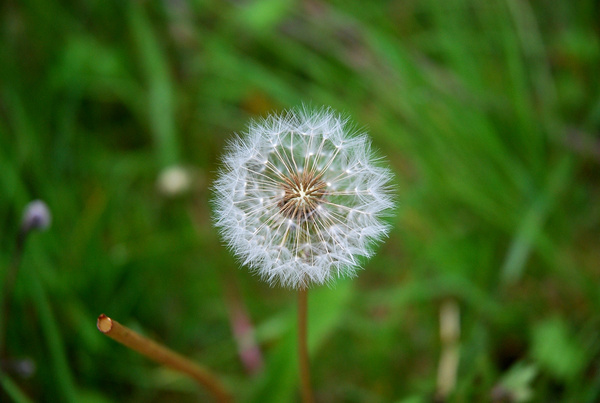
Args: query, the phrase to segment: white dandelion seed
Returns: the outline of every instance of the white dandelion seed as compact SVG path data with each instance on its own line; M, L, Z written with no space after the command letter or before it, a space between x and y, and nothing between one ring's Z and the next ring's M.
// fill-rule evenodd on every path
M329 109L314 111L304 109L290 111L251 123L247 133L230 143L228 151L223 159L224 168L220 172L214 186L215 223L225 240L242 263L271 284L278 283L285 287L304 288L312 284L325 284L340 276L353 276L359 267L358 256L371 256L374 245L387 235L389 228L381 219L393 206L390 183L392 175L390 170L377 165L366 134L355 134L349 129L347 120Z

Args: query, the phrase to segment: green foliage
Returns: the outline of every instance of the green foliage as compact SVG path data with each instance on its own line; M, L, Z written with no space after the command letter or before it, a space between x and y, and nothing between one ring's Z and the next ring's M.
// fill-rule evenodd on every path
M503 376L496 390L496 393L502 393L512 401L517 402L522 402L529 401L534 394L531 384L538 372L536 366L532 364L528 365L518 362Z
M210 226L209 188L227 139L244 130L248 118L305 103L333 106L367 129L397 176L398 205L390 237L357 278L311 292L309 333L314 386L318 400L351 402L430 401L435 394L441 350L439 310L443 300L454 299L460 306L460 354L456 386L447 401L486 401L508 397L516 401L600 401L600 296L599 277L600 51L598 7L595 1L438 0L373 2L351 1L77 1L9 0L0 7L0 285L12 260L22 209L33 198L45 199L55 216L50 231L30 235L17 279L5 330L7 355L16 359L30 358L38 368L30 379L9 371L0 374L0 401L114 401L143 402L208 400L204 390L111 341L95 330L95 318L102 312L221 373L239 401L291 401L298 399L295 335L295 296L289 291L270 288L239 267ZM266 365L260 373L249 376L240 361L230 324L232 294L250 315ZM191 189L173 197L156 187L162 171L180 165L191 178Z
M585 351L580 344L573 340L567 327L564 321L559 318L553 318L545 321L539 324L533 329L532 343L532 355L540 365L546 368L550 374L560 379L567 380L571 379L579 375L587 362Z

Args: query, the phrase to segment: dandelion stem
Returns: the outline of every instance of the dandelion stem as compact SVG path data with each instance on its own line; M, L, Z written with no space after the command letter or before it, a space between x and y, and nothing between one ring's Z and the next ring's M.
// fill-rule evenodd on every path
M301 387L302 403L313 403L314 399L310 381L310 373L308 352L307 343L307 297L308 289L305 287L300 287L298 294L298 342L299 364Z
M230 394L218 379L206 369L165 347L139 334L115 321L103 314L98 317L97 324L98 330L113 339L129 348L138 352L159 363L190 376L200 384L207 388L217 401L221 403L227 403L232 402L232 398Z

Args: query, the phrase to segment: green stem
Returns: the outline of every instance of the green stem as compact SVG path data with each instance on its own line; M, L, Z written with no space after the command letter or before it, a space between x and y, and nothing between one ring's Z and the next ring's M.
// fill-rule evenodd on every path
M4 279L4 283L0 291L0 358L3 359L7 358L6 339L6 327L8 326L14 286L19 269L22 255L26 238L27 238L27 231L21 229L18 235L15 251L12 260L11 265L9 266Z

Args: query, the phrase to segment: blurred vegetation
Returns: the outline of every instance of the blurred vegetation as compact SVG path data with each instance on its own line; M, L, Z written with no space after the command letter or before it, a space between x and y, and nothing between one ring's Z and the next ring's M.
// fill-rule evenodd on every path
M310 341L314 388L318 401L369 402L489 401L600 402L600 11L597 1L451 0L345 1L212 0L115 1L97 0L4 0L0 7L0 280L4 278L14 252L22 210L31 199L45 199L53 213L52 229L29 238L12 297L10 322L4 330L9 358L31 360L37 370L28 378L9 370L0 374L0 401L126 402L209 401L209 397L191 381L153 363L98 333L95 318L102 312L221 373L239 401L282 402L298 400L295 340L295 293L270 287L243 270L221 243L210 223L210 185L225 143L253 117L304 103L332 106L365 127L397 175L398 204L391 236L356 279L340 280L334 287L317 289L310 294ZM444 345L440 340L440 308L447 301L457 302L460 314L459 360L455 384L446 397L439 394L437 372ZM240 361L231 328L232 300L249 313L266 365L251 376ZM173 196L156 186L162 172L172 166L184 167L192 182L188 191Z

